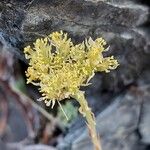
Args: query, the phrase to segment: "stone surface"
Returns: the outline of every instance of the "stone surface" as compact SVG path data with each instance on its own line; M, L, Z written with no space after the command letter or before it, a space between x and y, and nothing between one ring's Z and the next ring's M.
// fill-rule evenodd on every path
M0 139L0 150L7 150L5 143L3 143Z
M143 143L149 144L150 142L150 87L149 85L149 90L147 92L143 97L143 104L141 108L141 116L140 116L141 118L139 126L139 131L141 135L142 139L141 139Z
M150 32L149 11L148 2L145 0L68 0L45 0L41 1L21 0L23 1L13 0L8 1L2 0L0 2L0 55L4 48L5 49L13 54L18 58L25 62L24 56L22 52L24 46L34 42L34 39L45 36L54 31L62 30L67 31L75 43L80 42L86 37L90 37L95 38L100 36L104 37L110 46L110 51L107 53L114 55L119 61L120 65L118 69L108 74L98 74L90 81L94 84L86 90L87 96L89 104L97 115L97 128L99 133L100 133L104 150L148 150L150 143L150 130L149 126L150 122L149 117L150 114L149 91L147 87L150 83L149 77L150 71L149 63L150 53ZM59 143L58 148L61 150L76 150L80 149L91 150L92 146L86 130L85 132L85 124L83 119L80 116L72 125L70 129L63 141Z
M52 2L53 3L47 3L41 2L37 4L32 4L30 8L27 11L26 17L22 27L25 37L26 42L30 42L30 39L33 40L33 37L42 36L48 34L52 31L57 30L63 30L67 31L74 36L79 40L88 35L93 35L92 33L99 27L107 25L121 26L134 27L138 25L142 24L147 20L148 16L148 7L139 5L135 6L135 4L130 6L117 6L103 2L94 3L90 1L86 1L82 0L81 1L75 0L71 0L69 1L56 4Z
M97 117L97 130L100 135L103 149L106 150L121 150L119 149L126 150L134 150L132 149L140 150L144 148L144 146L138 141L140 141L140 137L138 135L137 130L139 127L139 118L141 111L141 106L142 102L141 100L143 92L145 95L147 91L146 89L142 91L135 87L133 87L124 94L122 94L116 98L115 98L113 103L100 114ZM81 128L82 129L78 130L71 131L65 139L65 143L68 143L68 147L64 145L60 145L61 149L63 149L63 146L65 147L64 149L69 149L69 145L70 146L72 150L76 150L80 149L85 150L91 150L92 148L92 144L90 140L88 135L87 130L85 131ZM150 133L150 131L147 129L145 136ZM141 128L144 129L146 128Z
M8 149L15 150L56 150L54 147L45 145L43 144L29 145L17 144L19 145L15 144L17 145L13 144L15 145L11 144L13 145L10 144L8 147Z
M121 67L107 75L102 76L102 83L101 87L108 90L113 91L123 89L123 87L127 86L135 82L136 82L137 78L142 74L142 70L146 68L145 64L147 63L149 55L145 54L145 49L148 49L148 45L143 35L140 34L131 29L131 30L121 27L116 29L115 27L110 29L109 30L110 27L106 28L98 28L95 32L96 36L101 35L107 39L107 40L110 45L110 54L111 54L115 55L118 59Z
M122 67L108 75L102 76L102 82L97 85L99 85L98 89L101 90L118 91L131 84L135 82L140 75L144 65L146 59L149 57L142 52L147 48L148 43L143 35L136 31L131 27L134 27L145 22L148 16L148 8L144 6L132 4L123 6L118 6L101 2L97 3L80 1L68 1L67 3L63 3L61 6L60 3L49 3L49 7L44 5L45 3L36 4L32 4L30 8L28 9L26 17L23 23L22 29L24 34L25 42L27 43L33 41L35 38L44 36L54 30L58 30L62 29L69 32L73 38L77 41L81 41L86 35L94 37L102 36L106 38L109 43L112 50L112 54L114 54L117 56ZM126 66L129 68L126 71ZM145 44L145 47L142 45Z
M83 40L86 36L91 36L95 38L99 36L103 36L108 42L110 46L111 50L111 54L115 55L119 60L120 66L118 70L111 73L107 75L102 76L102 82L98 82L97 88L101 91L105 90L117 92L127 86L135 82L137 78L141 75L141 72L145 66L145 62L147 62L149 56L144 53L149 51L149 39L147 34L139 29L134 28L145 23L148 18L148 7L137 4L127 3L126 5L122 5L116 6L113 2L108 4L107 2L103 1L94 2L94 1L75 0L63 1L60 2L59 0L50 2L44 1L29 3L31 1L24 1L20 2L11 0L15 3L8 4L5 6L1 16L3 23L5 21L7 25L12 30L12 34L8 29L5 31L3 26L1 27L5 32L3 34L5 37L13 46L18 47L19 44L21 49L22 47L23 37L25 45L26 45L34 41L36 38L45 36L51 32L57 30L63 30L67 31L74 41L78 42ZM24 60L23 55L20 51L13 51L20 58ZM7 21L8 19L13 21L9 22ZM13 13L16 17L12 17ZM97 76L98 80L101 77ZM128 69L126 70L127 65Z

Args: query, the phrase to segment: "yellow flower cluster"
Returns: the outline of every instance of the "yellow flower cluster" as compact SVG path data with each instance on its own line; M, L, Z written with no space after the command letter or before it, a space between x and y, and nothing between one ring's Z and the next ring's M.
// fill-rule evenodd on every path
M101 38L97 38L95 41L91 38L87 39L81 43L76 45L72 43L71 39L67 37L67 33L59 32L54 32L45 38L43 39L37 39L33 46L27 46L24 50L25 56L29 61L29 66L27 70L26 74L28 78L27 83L31 83L35 85L40 87L40 91L42 94L41 100L44 100L47 106L52 106L52 108L57 100L59 105L59 101L63 99L73 97L78 101L80 105L79 112L85 117L87 121L87 125L94 145L95 150L101 150L100 142L96 132L95 121L94 115L88 105L84 95L84 92L80 91L80 86L87 86L90 80L94 75L95 72L110 72L110 70L117 68L118 64L117 60L112 57L114 56L108 57L103 57L103 53L109 48L105 48L107 43Z
M94 72L103 71L108 72L112 69L114 69L118 66L118 62L112 57L114 56L104 58L102 53L107 50L105 48L106 42L101 38L97 38L95 41L91 38L87 39L81 43L76 45L72 43L71 39L68 37L67 33L59 32L54 32L45 38L43 39L37 39L33 46L27 46L24 50L25 55L28 60L29 58L29 66L26 74L28 78L27 83L31 83L35 85L40 86L40 91L42 94L42 98L48 106L52 104L53 106L56 100L61 100L65 98L74 97L79 90L80 86L84 86L88 85L89 80L94 76Z

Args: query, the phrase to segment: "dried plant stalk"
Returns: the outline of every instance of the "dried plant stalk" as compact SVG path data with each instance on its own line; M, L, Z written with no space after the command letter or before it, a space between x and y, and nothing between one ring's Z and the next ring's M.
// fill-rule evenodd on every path
M79 102L80 106L79 111L83 116L84 117L86 118L87 124L90 134L92 141L94 145L94 149L97 150L102 150L101 146L100 139L97 134L96 129L96 124L95 117L92 111L91 112L91 108L88 107L88 104L85 98L84 93L85 92L80 92L78 93L73 97Z

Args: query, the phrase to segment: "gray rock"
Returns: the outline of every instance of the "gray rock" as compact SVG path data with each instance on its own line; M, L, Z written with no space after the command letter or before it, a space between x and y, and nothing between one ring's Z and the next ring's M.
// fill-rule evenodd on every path
M112 91L117 91L131 84L136 82L137 79L141 76L143 68L144 69L149 69L149 65L145 65L148 63L149 55L145 50L148 49L149 42L147 41L145 37L149 37L140 33L140 30L132 30L122 27L117 26L117 30L114 26L106 27L108 26L104 26L101 28L99 28L95 30L95 36L101 36L105 38L108 42L110 46L110 50L108 54L116 56L116 57L119 61L120 65L117 70L114 71L106 75L102 76L102 81L100 89L106 89Z
M102 2L95 3L91 1L87 1L81 0L82 1L75 0L71 0L63 3L61 3L57 5L55 3L51 2L45 4L43 1L33 4L29 8L26 12L26 16L24 22L23 21L22 32L24 33L26 42L31 42L30 39L33 40L35 36L36 37L44 36L52 31L57 30L63 30L67 31L73 35L81 38L82 36L91 35L94 30L103 25L111 25L118 26L118 25L130 27L134 27L143 24L148 18L148 8L145 6L137 5L133 4L127 5L117 6L113 4L109 4L105 2L100 1Z
M110 74L95 78L93 82L97 81L96 87L91 87L94 89L113 91L117 92L127 86L135 82L140 75L145 63L148 59L148 55L144 52L148 50L148 40L146 39L147 35L140 34L140 29L133 28L137 26L144 23L148 18L148 7L137 4L129 3L125 5L117 5L113 3L108 3L105 1L97 1L99 2L91 1L83 1L71 0L69 1L60 3L54 2L44 4L44 2L33 3L26 12L26 16L22 26L22 30L26 44L30 43L38 37L42 37L48 34L52 31L61 29L69 32L70 36L76 41L81 41L87 36L97 37L101 36L105 38L110 46L111 49L110 54L115 55L119 60L120 66L117 71L114 71ZM98 80L101 78L102 81Z
M130 4L140 3L142 1L140 0L105 0L106 2L119 5ZM99 1L101 0L96 0Z
M17 104L16 103L12 104L11 102L9 109L9 111L10 115L9 115L6 129L5 134L3 137L3 138L6 143L9 142L19 142L23 140L28 136L27 125L24 119L24 117L19 111L17 107ZM13 100L12 98L11 100Z
M118 96L111 105L107 108L100 114L98 115L96 120L97 122L97 130L100 135L103 149L106 150L121 150L119 149L126 150L138 150L143 149L143 145L139 143L139 136L138 136L136 131L138 128L140 112L142 102L139 94L138 91L134 90L131 89L123 95ZM80 149L85 150L91 150L92 148L92 144L88 135L88 131L86 129L83 133L82 128L78 129L73 132L69 133L64 140L64 143L68 143L68 145L72 145L72 150L76 150ZM63 149L62 144L61 144L59 148L60 150Z
M18 143L14 143L16 144L9 144L9 147L8 145L9 150L56 150L54 147L42 144L38 144L32 145L33 144L29 145L26 145Z
M100 134L103 147L103 149L107 150L112 149L118 150L122 149L129 150L142 150L147 148L144 144L149 145L150 143L150 126L149 128L150 121L149 117L150 113L149 109L150 105L149 100L150 100L149 83L149 72L144 72L140 79L138 80L142 80L138 82L139 86L140 87L133 87L125 94L117 97L112 104L101 113L97 116L97 130ZM66 149L70 147L74 150L79 149L88 150L92 149L92 144L88 135L87 131L84 131L83 126L78 127L73 130L71 130L65 138L65 140L60 144L58 148L61 150L63 150L64 145Z
M139 91L132 91L127 88L136 83L140 88L150 83L149 78L149 61L150 53L149 49L150 45L150 31L148 26L149 20L149 8L140 4L141 0L66 0L47 0L39 1L23 0L24 1L13 0L9 1L0 1L0 50L7 44L7 50L16 55L20 59L24 61L22 51L23 47L34 42L35 38L43 37L53 31L63 30L68 32L74 42L81 42L86 37L90 36L94 38L101 36L104 37L110 46L110 50L106 55L114 55L119 61L120 65L118 69L108 74L97 74L92 81L93 85L87 90L87 94L90 106L97 112L97 129L101 136L103 146L105 150L142 150L146 149L146 145L150 144L149 123L149 95L138 95ZM92 149L92 144L85 128L84 121L79 118L70 129L63 142L60 143L58 147L60 150L81 149ZM146 88L143 92L144 94L148 92ZM25 136L18 133L17 135L24 137ZM114 93L117 93L115 100L114 97ZM114 104L110 104L113 100ZM143 105L141 111L141 104ZM142 103L142 98L144 102Z
M5 143L3 143L0 139L0 150L8 150L8 149Z
M141 116L139 127L139 131L141 135L142 139L141 139L143 143L150 144L150 87L149 85L147 93L145 93L145 96L144 94L142 101L143 99L143 104L141 108L141 114L140 118Z
M38 2L28 3L28 1L23 1L24 7L17 1L11 0L15 3L10 5L10 4L5 6L1 16L2 22L6 22L11 29L15 33L14 36L10 35L9 30L6 32L9 36L6 35L6 39L10 41L14 46L18 46L13 39L15 35L17 41L21 40L19 35L17 33L21 31L24 38L25 45L26 45L32 42L38 37L42 37L46 35L55 30L59 30L61 29L67 31L72 36L74 40L79 41L83 40L87 35L94 37L103 36L107 40L110 45L111 49L111 54L115 55L119 60L120 66L118 70L108 75L102 77L103 82L98 83L97 89L113 91L118 91L118 89L122 89L123 87L135 82L135 81L140 75L144 65L146 59L148 61L148 56L143 53L148 51L148 42L150 38L146 39L147 35L143 35L139 33L139 29L132 29L140 24L144 23L148 18L148 8L145 6L137 5L131 3L129 4L116 6L115 4L111 3L108 4L107 1L101 1L97 2L93 1L86 1L82 0L80 1L74 0L64 1L60 2L59 0L50 2L44 1ZM24 54L16 53L18 56L24 60L24 59L20 56ZM17 29L15 29L14 24L18 25ZM16 15L13 20L13 14ZM12 20L11 22L6 21L8 20ZM4 30L5 32L4 27L0 27ZM146 45L143 47L144 43Z

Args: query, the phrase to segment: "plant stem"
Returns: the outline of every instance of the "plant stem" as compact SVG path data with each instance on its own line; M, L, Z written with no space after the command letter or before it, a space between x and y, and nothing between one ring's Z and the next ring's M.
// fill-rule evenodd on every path
M83 116L84 117L86 118L87 122L87 126L88 126L91 138L94 145L94 149L97 150L102 150L99 137L98 136L96 132L96 124L94 115L91 110L88 106L88 104L85 98L84 93L85 92L80 91L74 96L73 97L79 102L80 106L79 111Z

